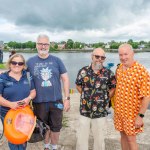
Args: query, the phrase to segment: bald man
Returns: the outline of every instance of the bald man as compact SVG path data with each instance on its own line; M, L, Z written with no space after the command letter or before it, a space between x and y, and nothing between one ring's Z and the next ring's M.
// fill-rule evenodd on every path
M104 50L100 48L96 48L92 53L91 57L92 61L91 65L86 66L79 70L76 80L76 87L80 94L81 94L80 101L80 113L79 124L79 128L77 132L77 141L76 150L88 150L88 142L90 131L91 128L93 134L94 140L94 146L93 150L103 150L104 148L104 131L107 113L107 109L109 104L110 98L113 95L116 83L114 73L110 70L103 66L103 64L106 58Z
M134 52L131 45L127 44L124 44L120 45L119 50L118 49L121 64L120 65L116 72L117 84L115 94L116 98L115 99L115 114L114 118L115 128L120 131L121 137L121 142L122 150L138 150L138 146L136 142L136 135L141 132L142 132L143 128L143 120L144 114L148 106L150 98L150 75L148 71L140 64L135 60L134 59Z

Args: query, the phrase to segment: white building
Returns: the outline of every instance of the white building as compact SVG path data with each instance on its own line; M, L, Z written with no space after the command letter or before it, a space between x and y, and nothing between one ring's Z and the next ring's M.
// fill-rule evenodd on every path
M110 45L107 43L105 46L106 49L110 49Z

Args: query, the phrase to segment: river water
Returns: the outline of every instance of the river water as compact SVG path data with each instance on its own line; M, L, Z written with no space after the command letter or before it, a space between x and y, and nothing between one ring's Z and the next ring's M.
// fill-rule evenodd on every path
M70 80L70 86L71 88L75 88L75 80L78 72L80 68L81 68L86 65L89 65L91 62L91 52L85 52L87 53L81 52L71 53L65 52L62 52L58 53L52 53L52 55L54 55L60 58L61 58L65 65L68 71L69 76ZM149 71L150 73L150 53L148 52L144 52L142 53L135 53L135 59L137 60L146 67ZM106 53L106 57L107 57L104 65L107 65L107 63L114 63L114 67L111 68L114 72L116 68L116 66L119 62L119 58L117 53ZM33 53L22 53L26 60L31 57L37 54ZM10 53L9 52L5 52L3 62L7 62Z

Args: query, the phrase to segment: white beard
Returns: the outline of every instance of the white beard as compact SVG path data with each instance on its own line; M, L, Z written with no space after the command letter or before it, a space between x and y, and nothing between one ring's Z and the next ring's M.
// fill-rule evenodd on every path
M94 70L98 70L102 69L102 63L98 63L94 64Z
M41 49L43 50L38 50L38 53L42 56L44 56L48 54L49 52L49 50Z

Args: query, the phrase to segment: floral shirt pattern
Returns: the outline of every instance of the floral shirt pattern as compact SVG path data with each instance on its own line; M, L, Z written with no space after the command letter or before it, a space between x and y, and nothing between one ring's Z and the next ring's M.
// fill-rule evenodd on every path
M92 118L98 118L107 116L107 108L109 104L110 99L109 96L109 91L111 88L115 88L116 82L114 74L112 71L104 67L101 70L100 69L96 75L92 69L91 64L90 66L86 66L79 70L76 80L76 85L81 86L82 90L81 96L80 99L80 114L87 117Z

